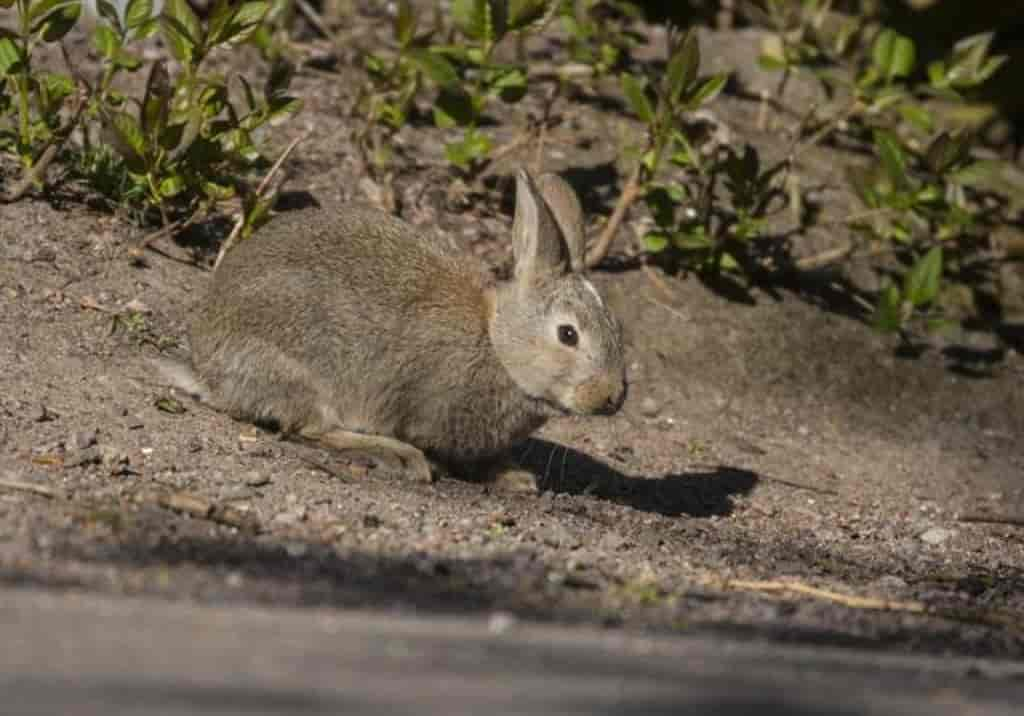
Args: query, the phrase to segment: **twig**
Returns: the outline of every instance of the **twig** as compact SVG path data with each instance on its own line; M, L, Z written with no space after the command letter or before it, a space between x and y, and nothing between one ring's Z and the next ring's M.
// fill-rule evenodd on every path
M0 480L0 488L30 493L50 499L54 499L59 495L51 488L33 483L9 480Z
M1024 527L1024 515L1010 515L1006 514L1002 515L995 514L973 513L968 513L959 516L958 521L968 523L993 524L999 524L1020 527Z
M791 487L810 491L822 494L835 495L839 495L839 491L829 488L817 486L764 474L759 473L758 478L764 480L781 484Z
M247 513L228 505L217 504L191 493L179 492L181 493L161 494L149 498L161 507L185 514L195 518L207 520L220 524L252 532L259 532L259 525L255 518Z
M319 33L326 39L332 39L332 35L329 28L325 24L315 9L305 0L296 0L296 6L302 14Z
M525 129L509 142L501 146L488 156L486 165L483 169L479 171L476 177L476 182L480 181L494 172L497 165L500 161L517 150L524 145L529 143L533 137L533 131L530 129Z
M898 612L970 623L1009 628L1017 632L1024 630L1024 616L1001 610L981 609L932 608L920 601L900 601L849 595L797 582L770 580L739 580L705 577L698 580L702 585L742 591L773 594L794 594L811 597L855 609Z
M255 194L257 200L261 199L266 191L272 179L278 172L286 159L298 145L312 134L312 130L308 130L301 135L295 138L285 149L257 187ZM240 213L230 234L221 246L214 264L214 270L218 267L226 254L238 241L245 223L244 208Z
M77 125L86 107L88 94L85 90L79 87L71 117L57 129L46 148L35 163L30 167L26 169L25 175L13 188L8 194L0 197L0 201L7 203L12 203L22 198L44 174Z
M604 260L623 220L628 210L639 196L641 192L641 177L643 169L643 162L637 161L618 200L613 212L597 240L587 253L586 262L587 268L594 268Z

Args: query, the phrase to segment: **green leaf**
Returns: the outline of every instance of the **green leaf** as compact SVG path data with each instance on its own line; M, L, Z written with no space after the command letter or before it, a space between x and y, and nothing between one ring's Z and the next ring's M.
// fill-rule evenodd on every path
M108 0L97 0L96 7L98 15L112 28L120 34L124 31L121 25L120 16L116 6Z
M20 44L15 42L11 37L4 37L0 39L0 75L14 74L19 71L24 59Z
M453 20L458 29L469 38L489 45L493 45L502 38L506 31L503 11L505 6L502 0L453 0L451 11Z
M654 109L646 93L646 81L630 74L622 74L621 81L624 94L633 112L644 122L649 125L654 123L655 118Z
M915 307L920 307L931 302L937 297L942 274L943 260L943 254L941 246L935 246L916 262L904 278L903 297Z
M125 23L128 29L135 30L152 18L154 9L152 0L129 0L125 13Z
M931 132L934 127L934 119L931 113L926 109L920 105L910 102L904 102L897 105L897 110L903 118L916 128L924 132Z
M940 175L945 173L968 157L970 150L970 142L968 136L964 134L954 135L944 131L939 133L930 144L925 153L925 162L929 169L935 173Z
M665 250L669 245L669 239L666 235L662 234L651 233L644 236L643 241L646 250L650 253L659 253Z
M525 72L516 66L509 68L503 68L490 80L489 91L498 94L503 102L514 103L522 99L527 91L527 78Z
M896 188L903 189L909 185L909 179L906 172L907 158L896 136L887 130L876 130L874 137L876 149L888 176Z
M674 51L669 61L667 71L667 85L668 95L673 105L678 102L683 92L689 88L696 80L700 65L700 52L697 34L691 30L686 33Z
M460 88L456 87L451 89L442 89L438 96L434 106L434 120L436 125L441 128L449 128L456 125L467 125L472 123L476 116L472 98Z
M780 71L785 70L788 66L787 62L784 59L767 54L760 54L757 59L757 63L760 68L767 71Z
M950 174L950 178L958 184L971 186L992 180L1005 170L1005 162L998 160L980 160L972 162Z
M302 101L296 98L287 96L275 96L268 104L268 110L267 119L273 126L279 123L286 117L299 111L302 105Z
M183 177L178 174L174 174L163 179L159 184L158 188L160 196L164 198L171 198L179 194L186 189L186 183Z
M728 74L724 73L713 76L705 81L690 100L688 104L691 109L695 109L715 99L725 86L728 80Z
M731 253L723 251L719 258L718 266L720 270L735 272L739 271L741 267L739 263Z
M146 169L145 157L146 153L146 141L139 124L136 119L126 112L122 111L107 112L106 121L106 128L110 137L110 143L116 151L120 154L129 170L137 174L145 173Z
M872 59L875 68L886 82L891 82L895 79L906 77L913 71L916 59L916 50L913 41L909 38L890 29L885 29L876 37L872 50Z
M470 128L465 134L461 141L448 144L445 151L447 159L461 169L467 170L474 161L484 158L491 150L491 141L485 134Z
M276 97L282 96L289 89L295 70L295 66L282 56L278 56L272 64L270 73L264 87L264 97L268 102Z
M31 31L35 33L41 31L41 36L44 42L53 42L59 40L67 34L78 20L81 10L81 3L77 0L70 2L66 0L45 0L35 4L30 12L30 18L36 17L40 19L34 23Z
M404 48L408 47L414 38L416 26L416 17L410 0L399 0L397 4L397 11L395 17L393 28L395 37L400 47Z
M93 34L93 44L103 57L108 59L113 59L121 48L121 41L119 35L107 25L98 25Z
M509 31L520 31L525 30L535 23L539 23L546 17L551 5L557 4L560 0L508 0L508 19L507 23Z
M678 233L673 236L673 242L676 247L682 250L695 251L708 249L712 247L712 243L706 234L703 226L698 226L688 231Z
M258 1L260 2L246 2L239 6L228 25L223 30L220 37L215 40L211 40L212 44L230 43L235 44L243 42L250 36L263 21L270 7L268 2Z
M889 333L897 331L902 327L902 299L899 288L892 283L888 283L881 291L876 305L874 319L874 328L879 331Z
M175 58L182 62L190 62L203 41L203 33L201 23L188 4L187 0L166 0L161 22L165 38Z
M454 67L444 56L425 48L412 48L405 50L404 55L414 66L439 87L443 89L450 89L459 85L459 77Z
M158 60L152 67L148 77L140 115L142 131L152 137L157 138L162 134L168 119L173 92L164 60Z

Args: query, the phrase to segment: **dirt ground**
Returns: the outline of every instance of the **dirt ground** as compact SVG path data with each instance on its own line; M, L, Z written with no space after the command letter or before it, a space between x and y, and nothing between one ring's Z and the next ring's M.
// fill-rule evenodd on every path
M1024 529L960 521L965 514L1024 514L1024 360L1011 325L962 330L907 357L869 328L846 283L833 275L795 285L768 285L738 297L695 280L626 268L595 273L627 328L631 391L622 413L610 418L556 420L523 450L541 477L540 496L494 493L478 483L449 479L418 485L371 463L344 462L318 449L288 442L173 395L147 361L162 351L183 351L189 310L203 296L225 224L209 224L134 258L128 250L142 233L70 185L0 209L0 585L207 603L369 609L424 614L508 613L522 619L671 634L702 634L915 653L1024 658ZM526 155L503 161L481 189L452 187L437 129L416 124L398 135L395 186L401 215L429 230L438 229L497 263L507 254L513 166ZM306 109L275 136L275 147L312 129L289 165L291 195L372 199L376 188L357 172L346 111L356 86L342 56L340 73L300 69L295 88ZM606 215L621 185L609 137L632 127L615 96L596 92L576 103L546 147L545 168L560 170L579 188L591 216ZM757 129L758 104L732 92L713 107L734 136L755 143L767 155L780 151L778 135ZM808 172L818 172L827 216L854 205L839 189L834 149L807 158ZM733 33L704 40L743 49L750 38ZM810 252L831 238L826 232L795 247ZM220 62L251 63L242 51ZM623 247L637 227L634 219L619 240Z

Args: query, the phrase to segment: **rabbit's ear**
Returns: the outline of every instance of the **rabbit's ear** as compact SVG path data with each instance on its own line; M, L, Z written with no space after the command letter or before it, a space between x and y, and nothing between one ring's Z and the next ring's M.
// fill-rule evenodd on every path
M516 205L513 229L513 250L515 262L515 278L520 283L526 285L548 276L565 274L569 267L568 248L563 240L559 226L526 169L520 169L516 176Z
M546 173L538 177L537 185L541 193L560 229L568 254L571 270L577 273L583 272L585 268L585 240L583 211L576 193L562 177L553 173Z

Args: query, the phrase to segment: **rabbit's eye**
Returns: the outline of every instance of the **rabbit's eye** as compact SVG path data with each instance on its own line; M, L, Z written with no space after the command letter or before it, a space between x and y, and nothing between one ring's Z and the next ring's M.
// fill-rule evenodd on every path
M578 343L579 338L576 330L573 326L566 324L558 326L558 337L560 342L566 346L575 347Z

